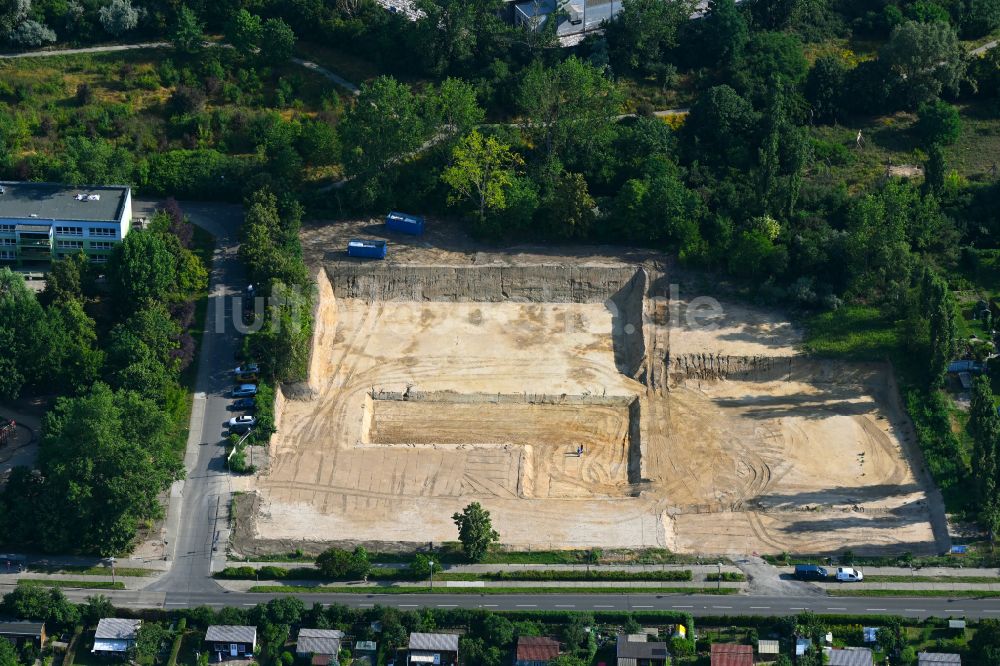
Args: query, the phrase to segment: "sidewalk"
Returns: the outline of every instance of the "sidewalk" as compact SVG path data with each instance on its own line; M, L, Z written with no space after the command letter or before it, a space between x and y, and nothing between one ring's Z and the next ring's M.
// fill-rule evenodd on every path
M519 588L534 589L541 588L592 589L596 588L619 589L647 589L680 588L700 589L711 588L742 589L745 584L728 582L720 583L657 581L627 582L617 581L434 581L434 588ZM329 587L349 587L367 591L372 590L390 590L394 588L428 588L428 581L382 582L343 581L339 582L294 580L290 581L217 580L218 584L225 589L236 592L247 592L250 588L260 586Z

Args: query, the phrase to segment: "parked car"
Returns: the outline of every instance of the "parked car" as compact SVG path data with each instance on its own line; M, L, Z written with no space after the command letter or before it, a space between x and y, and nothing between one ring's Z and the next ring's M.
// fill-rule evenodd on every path
M246 411L255 409L256 403L255 398L250 397L246 398L242 398L237 400L231 405L231 409L235 411Z
M252 383L256 384L258 381L258 375L251 373L244 373L235 375L235 381L242 383Z
M863 580L864 576L862 572L850 567L839 567L836 574L836 580L840 582L859 582Z
M259 373L259 365L256 363L244 363L237 367L233 371L235 375L255 375Z
M255 396L257 392L257 386L253 384L241 384L234 387L231 394L233 398L242 398Z
M256 426L256 420L255 416L244 415L232 418L227 421L227 426L230 431L245 431Z
M797 579L804 580L826 580L829 575L827 568L815 565L796 565L794 574Z

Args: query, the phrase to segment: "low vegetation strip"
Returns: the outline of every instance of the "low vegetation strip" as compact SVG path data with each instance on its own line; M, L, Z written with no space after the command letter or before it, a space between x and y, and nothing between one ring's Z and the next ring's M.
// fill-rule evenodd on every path
M633 588L581 587L572 588L558 587L517 588L495 587L455 588L451 587L382 587L360 586L321 586L313 587L282 585L262 585L249 588L249 593L309 594L366 594L370 595L389 594L465 594L488 595L563 594L601 594L618 593L625 594L636 591ZM641 588L642 594L675 594L682 595L701 594L724 595L739 593L739 589L710 587L700 588L686 588L665 587L661 588Z
M948 597L971 598L991 598L1000 597L1000 592L994 592L983 590L912 590L890 589L855 589L834 589L828 590L829 596L842 597Z
M724 572L720 573L708 573L705 579L710 582L743 582L747 579L744 574L740 572Z
M927 576L887 575L866 575L864 580L868 583L922 583L926 582L933 583L969 583L1000 584L1000 577L982 576Z
M125 590L125 585L121 582L76 580L59 580L27 578L22 578L18 580L18 585L49 587L64 588L108 589L109 590Z
M111 576L111 569L107 567L63 566L53 566L31 565L27 568L29 572L41 574L71 574L83 576ZM123 568L119 567L114 570L116 575L124 577L143 577L157 575L163 572L157 570L137 568Z
M437 573L434 579L444 581L626 581L631 582L654 581L689 582L693 580L692 570L643 571L597 570L529 570L525 571L502 571L483 573ZM230 567L217 574L218 578L237 580L345 580L324 577L317 569L304 567L289 569L272 566L258 568L246 567ZM367 578L373 581L401 581L422 579L408 569L372 569ZM724 581L743 581L742 574L736 574L735 579L728 572L722 576ZM709 580L717 580L718 574L711 574L717 577Z

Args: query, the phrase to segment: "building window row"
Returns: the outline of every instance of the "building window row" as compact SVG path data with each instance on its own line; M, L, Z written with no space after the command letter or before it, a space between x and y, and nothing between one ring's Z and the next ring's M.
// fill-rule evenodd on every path
M115 243L111 242L103 241L91 241L89 245L91 249L98 250L108 250L113 249Z
M61 240L57 240L57 247L63 249L83 249L83 241Z
M109 258L105 255L97 255L89 257L92 263L106 263Z
M89 228L89 236L112 237L116 237L117 233L117 229L113 228Z
M11 260L15 258L15 252L7 250L0 250L0 260L4 260L9 259Z
M55 229L55 233L58 235L75 236L83 236L83 227L75 227L57 226Z
M15 238L0 238L0 246L15 246L17 242Z
M9 224L0 224L0 233L13 233L15 230L15 225Z

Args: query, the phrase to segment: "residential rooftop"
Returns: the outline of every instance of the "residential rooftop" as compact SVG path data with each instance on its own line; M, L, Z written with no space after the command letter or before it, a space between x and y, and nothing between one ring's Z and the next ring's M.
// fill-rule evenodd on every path
M51 221L117 222L121 219L123 210L130 191L129 186L70 186L61 184L45 183L0 181L0 219Z

